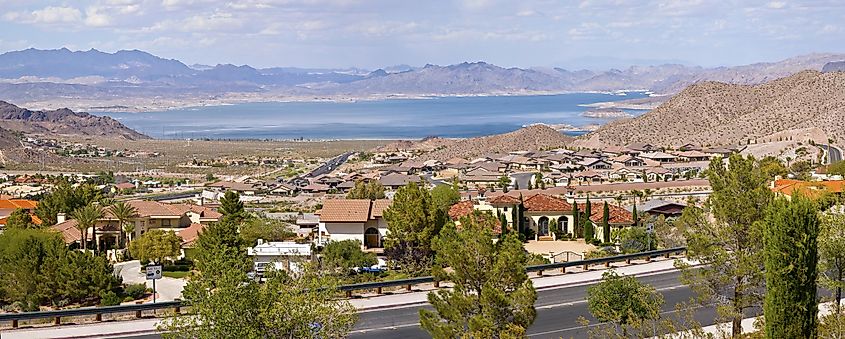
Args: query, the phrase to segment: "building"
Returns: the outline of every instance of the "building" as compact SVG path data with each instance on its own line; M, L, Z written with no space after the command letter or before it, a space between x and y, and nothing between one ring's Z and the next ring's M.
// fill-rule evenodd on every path
M265 242L259 238L257 245L247 249L247 255L253 260L255 273L260 276L264 274L270 268L278 271L301 272L303 263L313 260L313 256L310 243L282 242Z
M31 215L33 223L39 225L42 223L41 219L34 215L34 211L37 205L37 202L32 200L16 199L5 199L0 201L0 228L5 228L5 225L8 218L15 210L22 209Z
M638 213L645 215L662 215L667 218L678 218L683 212L684 208L686 208L686 204L663 200L656 199L654 200L650 200L637 206Z
M367 249L379 249L383 247L383 239L387 232L387 223L383 217L383 211L390 207L391 201L386 199L373 200L361 199L326 199L321 210L317 213L319 217L317 244L321 246L331 241L357 240Z
M170 204L153 201L134 200L125 202L136 209L136 215L128 221L134 226L134 233L129 235L134 238L139 236L152 229L160 229L178 232L188 228L193 224L200 224L205 225L218 221L222 218L222 214L210 208L198 205L179 203ZM102 218L98 219L95 225L96 231L96 242L100 242L101 248L112 249L117 247L117 242L121 229L117 219L110 213L110 209L106 207ZM66 214L58 214L57 219L57 224L51 227L62 233L66 243L70 245L81 241L82 235L76 227L78 223L73 219L67 219ZM91 231L87 231L89 242L92 237Z

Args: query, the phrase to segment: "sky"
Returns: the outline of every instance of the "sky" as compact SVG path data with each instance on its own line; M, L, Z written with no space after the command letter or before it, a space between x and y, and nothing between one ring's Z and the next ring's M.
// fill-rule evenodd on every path
M123 49L137 49L190 64L248 64L255 67L291 66L304 67L358 67L371 69L398 64L421 66L429 63L443 65L471 61L484 61L507 67L551 66L569 68L621 67L634 64L680 63L705 66L729 66L781 59L816 52L845 52L845 0L772 1L738 0L634 0L556 0L251 0L229 1L185 0L83 0L69 1L1 0L0 5L0 52L29 48L115 51Z

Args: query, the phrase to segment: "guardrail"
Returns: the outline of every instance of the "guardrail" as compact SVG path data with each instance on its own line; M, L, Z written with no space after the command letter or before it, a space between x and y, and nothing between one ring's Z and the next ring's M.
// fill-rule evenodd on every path
M60 325L62 317L94 316L96 321L102 321L102 314L130 313L134 312L136 318L142 318L142 311L166 309L173 309L179 314L181 307L189 306L188 301L168 301L155 303L83 308L59 310L17 313L6 313L0 314L0 322L12 322L12 328L17 328L20 320L32 320L50 318L54 319L53 324ZM628 264L635 259L643 259L648 261L657 256L663 256L667 258L673 254L685 252L685 247L674 248L614 256L576 261L529 266L525 268L529 272L537 272L541 277L544 271L559 269L565 274L567 267L582 267L585 271L592 265L604 264L608 268L611 263L624 261ZM338 286L338 290L345 292L347 297L351 297L354 291L375 289L378 294L382 294L382 288L403 286L410 291L415 284L434 283L434 287L439 287L439 281L435 280L433 276L420 277L380 282L370 282Z

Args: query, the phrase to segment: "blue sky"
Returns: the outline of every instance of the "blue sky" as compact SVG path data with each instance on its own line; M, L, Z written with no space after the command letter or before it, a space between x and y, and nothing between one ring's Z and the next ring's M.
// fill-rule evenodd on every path
M2 0L0 6L0 52L31 47L46 49L65 47L75 50L97 49L110 52L122 49L141 49L163 57L204 64L230 63L257 66L344 67L353 66L369 68L398 64L447 64L481 60L504 66L559 66L564 68L618 66L633 63L681 62L703 66L734 65L776 60L811 52L845 52L845 0L772 1L732 0L653 1L457 0L252 0L230 1L183 0L86 0L68 1Z

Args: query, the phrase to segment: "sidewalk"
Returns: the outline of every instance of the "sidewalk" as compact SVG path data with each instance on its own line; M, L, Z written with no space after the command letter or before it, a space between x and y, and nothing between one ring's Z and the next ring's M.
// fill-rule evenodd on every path
M4 339L21 339L44 338L112 338L136 335L151 334L156 332L157 326L161 319L142 319L138 320L94 323L93 324L73 325L60 326L1 331L0 336Z

